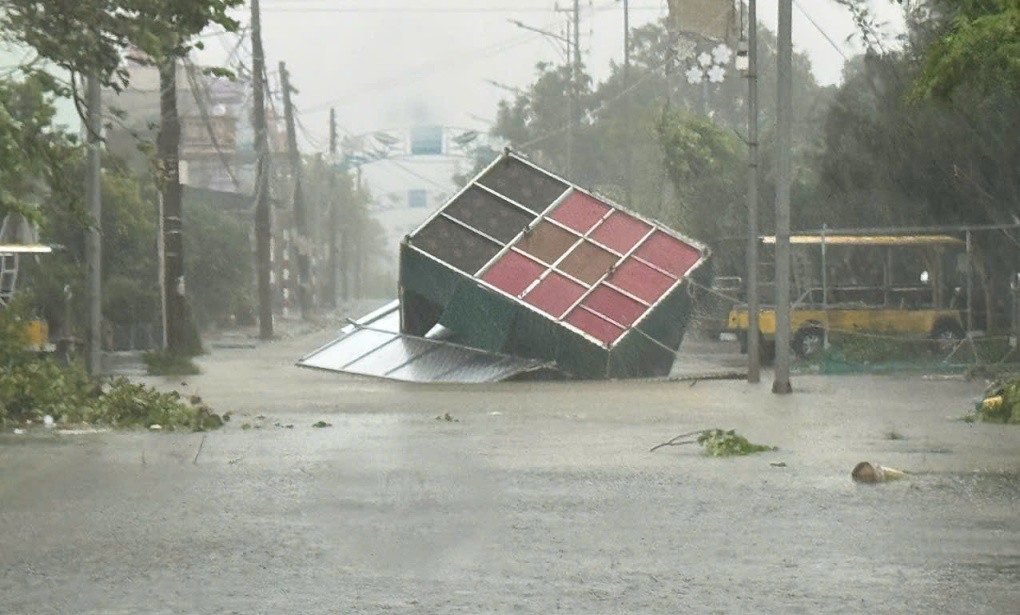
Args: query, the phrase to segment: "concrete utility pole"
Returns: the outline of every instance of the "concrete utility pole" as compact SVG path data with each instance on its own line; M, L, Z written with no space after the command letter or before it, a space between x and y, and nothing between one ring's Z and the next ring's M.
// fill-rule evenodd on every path
M570 80L568 96L568 120L566 136L567 145L566 160L566 175L568 179L573 176L576 125L576 117L579 110L578 87L581 70L580 35L580 0L574 0L571 17L568 23L567 50L567 57L570 68L569 72Z
M747 206L748 212L747 279L748 326L747 333L748 367L748 383L760 383L760 346L758 270L758 146L758 92L756 0L749 0L748 7L748 180Z
M101 326L102 322L101 297L101 163L100 155L101 139L101 92L98 78L94 75L87 78L87 159L85 179L85 194L88 212L92 223L86 232L85 252L87 265L88 295L87 369L90 374L99 374L102 370L102 343Z
M566 130L566 169L565 173L568 178L572 177L573 173L574 129L574 121L576 101L575 83L576 75L576 66L572 58L572 52L573 40L571 36L571 25L568 21L567 30L567 61L570 66L569 73L569 80L567 102L567 112L568 116Z
M294 112L291 97L291 88L285 62L280 61L279 67L284 103L289 155L293 180L293 227L297 252L298 267L297 286L298 301L302 319L307 320L311 317L312 291L310 276L310 245L308 233L307 215L302 186L302 163L297 143Z
M328 180L329 192L328 196L329 210L329 233L328 237L329 255L329 275L328 282L329 306L333 308L337 307L338 247L337 243L338 223L338 206L335 192L337 140L335 109L331 107L329 119L329 132L330 136L329 147L329 161Z
M180 127L177 104L176 77L177 60L168 60L159 67L160 85L160 127L157 146L159 158L163 166L162 187L162 219L164 254L165 335L168 352L181 354L186 351L186 325L184 259L182 223L183 219L182 192L179 173Z
M259 0L251 0L251 29L253 56L252 64L253 80L253 120L255 132L255 143L257 154L255 196L255 241L260 339L270 341L273 337L273 323L271 273L271 214L269 204L269 152L265 108L265 66L260 23Z
M775 372L772 392L778 394L788 394L792 392L790 377L791 326L790 315L790 192L792 169L791 147L792 115L792 0L779 0L777 76L777 160L775 274L776 278L776 293Z
M625 171L624 183L626 203L628 207L632 206L633 192L632 170L633 166L633 147L631 139L631 128L630 123L632 106L629 99L625 99L623 103L625 108L625 132L626 136L625 147ZM630 41L629 0L623 0L624 24L624 62L623 73L624 81L623 86L625 90L630 87Z

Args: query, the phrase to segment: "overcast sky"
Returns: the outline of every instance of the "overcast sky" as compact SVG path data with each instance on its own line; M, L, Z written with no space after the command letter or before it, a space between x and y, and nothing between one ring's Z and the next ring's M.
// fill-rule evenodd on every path
M424 123L485 129L500 99L510 94L487 81L494 80L512 87L525 87L533 78L537 61L559 61L562 51L556 40L517 28L510 19L563 34L568 14L556 11L556 0L262 0L263 36L269 70L274 73L280 60L286 61L298 94L295 99L308 149L325 148L329 106L335 106L341 133L357 134ZM845 39L855 31L848 12L832 0L794 0L794 44L810 55L819 82L838 83L845 55L851 56L859 50ZM623 13L621 0L582 0L582 47L585 62L597 78L606 76L610 61L622 62ZM666 0L630 0L632 28L665 16ZM209 37L202 62L222 62L237 37ZM887 0L871 0L877 12L890 21L892 32L901 27L899 11ZM776 22L776 0L759 0L759 19L774 30ZM247 25L247 10L235 13ZM561 7L571 6L570 0L558 0ZM821 27L812 26L805 13ZM246 42L242 54L251 49Z

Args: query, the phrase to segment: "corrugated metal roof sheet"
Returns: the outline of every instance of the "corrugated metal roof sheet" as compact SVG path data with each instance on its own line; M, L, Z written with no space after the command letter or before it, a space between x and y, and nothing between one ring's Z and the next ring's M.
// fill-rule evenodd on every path
M298 366L408 382L480 383L501 381L530 372L537 372L550 367L547 362L497 354L453 344L440 338L444 333L441 327L430 337L419 337L399 333L399 303L395 301L344 328L340 337L299 360Z

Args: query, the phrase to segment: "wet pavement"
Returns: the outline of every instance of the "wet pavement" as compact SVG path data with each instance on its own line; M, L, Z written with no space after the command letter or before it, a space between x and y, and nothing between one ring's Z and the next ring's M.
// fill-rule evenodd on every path
M792 397L771 396L768 374L757 387L737 381L506 384L475 386L417 386L355 379L291 367L294 360L332 335L307 332L272 344L222 343L200 361L205 374L180 380L149 380L199 395L219 410L234 413L226 428L210 434L127 433L0 436L0 613L624 613L1016 613L1020 595L1020 428L959 423L983 384L917 377L795 377ZM647 450L682 432L715 427L736 429L754 442L779 446L776 452L735 459L705 459L694 446ZM912 472L906 481L870 486L852 484L849 469L863 459ZM689 345L697 360L712 364L712 351ZM734 367L734 358L724 351L715 366Z

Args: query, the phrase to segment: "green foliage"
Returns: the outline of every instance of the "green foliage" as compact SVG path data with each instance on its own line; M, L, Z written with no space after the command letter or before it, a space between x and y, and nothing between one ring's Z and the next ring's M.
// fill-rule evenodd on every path
M11 212L20 213L36 221L40 219L35 206L51 191L67 205L77 203L79 191L74 174L67 174L67 164L74 158L76 146L73 139L53 124L55 113L53 92L42 77L32 77L20 82L0 79L0 218Z
M736 434L734 430L725 431L720 429L703 431L697 438L697 442L704 447L704 455L712 457L720 457L743 456L763 452L779 450L775 447L750 443L745 437Z
M79 362L64 364L50 356L41 357L29 350L23 329L28 313L28 302L18 300L0 311L0 428L9 424L23 424L27 421L39 421L48 414L60 423L75 424L80 423L121 428L158 424L169 430L203 430L218 427L223 421L197 397L184 403L177 393L162 393L151 388L122 379L109 381L89 376Z
M946 99L961 86L972 85L985 92L995 93L1005 91L1015 95L1020 93L1020 4L1014 0L953 0L948 3L956 9L956 13L940 38L928 50L924 71L915 82L911 97L916 100L935 98Z
M183 401L177 393L162 393L150 387L120 379L107 382L88 376L80 364L63 365L54 359L33 357L15 364L0 367L0 425L22 424L28 421L38 422L46 415L52 416L59 424L86 424L119 428L142 427L158 424L167 430L186 430L199 431L217 427L223 422L209 407L199 401L193 403Z
M677 209L664 220L696 237L716 238L723 236L737 236L746 230L744 193L746 189L746 157L742 143L729 131L724 130L702 116L680 111L673 112L663 111L657 127L658 140L662 148L666 175L670 179L677 202ZM738 252L727 256L741 258L742 252ZM742 263L731 262L731 266L739 267ZM723 264L721 270L731 270Z
M120 90L127 85L128 75L122 60L124 51L136 51L155 60L186 54L192 47L201 47L201 43L192 43L192 38L210 25L215 24L228 31L236 31L238 23L227 15L227 10L242 4L243 0L176 0L170 3L163 0L79 0L57 3L32 0L5 0L0 15L0 35L4 40L31 47L39 57L75 75L97 74L105 86ZM32 63L22 67L27 72L40 74L44 68Z
M147 367L149 375L166 376L175 375L193 375L201 373L200 368L188 357L182 356L165 351L154 351L143 354L143 360Z
M28 349L30 343L25 325L30 317L29 305L25 297L17 297L5 307L0 309L0 368L18 361Z
M62 415L65 422L110 426L116 428L146 428L156 424L169 431L204 431L221 427L224 420L198 398L183 400L177 392L164 393L147 386L130 382L124 379L117 379L103 388L103 392L97 403L80 407L79 412Z
M937 349L934 341L923 338L915 338L862 331L863 332L832 332L829 337L830 346L823 360L866 364L893 361L931 361Z
M187 200L184 220L185 264L188 296L195 323L200 327L227 324L233 316L250 313L254 304L254 266L248 234L250 225L216 209L215 204L197 200Z

